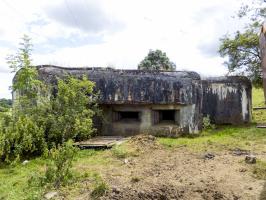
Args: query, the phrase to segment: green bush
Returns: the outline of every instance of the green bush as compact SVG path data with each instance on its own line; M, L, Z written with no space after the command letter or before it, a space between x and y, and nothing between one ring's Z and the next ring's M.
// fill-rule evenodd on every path
M58 91L55 97L51 101L51 105L50 109L48 113L47 124L49 131L47 135L48 140L59 144L70 139L81 140L88 139L94 132L92 117L94 116L97 111L97 106L96 102L97 96L93 94L94 83L90 81L85 77L81 80L72 77L68 77L64 80L58 80Z
M73 146L73 142L71 140L61 145L59 145L58 148L54 148L50 150L48 155L49 159L44 176L42 176L39 174L33 174L30 178L28 182L30 187L31 186L47 186L45 185L51 186L57 189L61 186L72 182L75 178L75 176L71 169L73 161L78 151L78 149L77 148Z
M0 156L2 160L8 162L16 160L20 160L21 157L26 157L32 155L39 155L43 153L47 147L44 136L44 131L43 127L39 127L31 117L21 116L16 120L16 124L12 121L7 121L11 119L7 117L1 122L6 125L2 125L0 137Z
M45 182L50 183L52 183L55 188L59 188L62 184L66 184L73 179L74 176L71 170L72 165L73 161L74 158L77 153L78 149L77 148L73 146L73 141L69 141L64 144L63 145L53 149L50 151L51 161L47 168L45 175Z
M30 53L32 46L28 37L24 36L21 45L17 54L9 56L8 63L16 74L14 78L12 89L14 92L14 100L12 110L9 116L1 113L0 124L0 159L5 162L18 161L22 158L27 157L41 155L49 149L64 143L71 139L76 141L89 138L94 133L93 122L92 118L98 113L97 96L94 92L94 83L90 81L85 77L79 79L69 76L57 80L57 85L50 85L39 79L37 68L31 65ZM13 102L3 101L7 104ZM55 94L50 91L56 91Z

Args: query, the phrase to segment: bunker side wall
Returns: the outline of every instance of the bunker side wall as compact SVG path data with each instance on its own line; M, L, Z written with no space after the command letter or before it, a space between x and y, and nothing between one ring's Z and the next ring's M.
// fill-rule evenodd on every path
M220 80L204 80L202 83L203 88L203 92L202 111L203 117L210 116L211 121L216 124L231 124L235 125L247 123L251 122L251 118L252 116L251 112L252 108L251 109L252 101L252 89L250 81L242 77L242 79L238 78L227 80L228 79Z

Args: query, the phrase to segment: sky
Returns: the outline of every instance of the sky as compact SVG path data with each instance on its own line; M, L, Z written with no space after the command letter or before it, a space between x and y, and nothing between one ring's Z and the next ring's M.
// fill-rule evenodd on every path
M244 26L238 20L233 18L243 1L237 0L188 0L184 1L176 0L78 0L55 0L51 1L43 0L0 0L0 98L11 98L10 88L14 74L9 68L6 62L6 57L17 52L19 42L24 33L32 38L33 48L32 57L34 65L48 64L67 67L113 67L117 69L137 69L137 65L148 53L150 49L161 49L176 65L178 70L190 70L195 71L204 76L218 76L226 74L227 70L223 64L224 60L218 55L219 39L225 34L234 32Z

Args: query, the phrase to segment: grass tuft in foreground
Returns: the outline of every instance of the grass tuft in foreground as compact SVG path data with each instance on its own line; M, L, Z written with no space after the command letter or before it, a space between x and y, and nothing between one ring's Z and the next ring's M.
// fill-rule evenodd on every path
M254 174L256 178L266 180L266 163L265 161L257 160L257 161L254 167L253 168L253 174Z

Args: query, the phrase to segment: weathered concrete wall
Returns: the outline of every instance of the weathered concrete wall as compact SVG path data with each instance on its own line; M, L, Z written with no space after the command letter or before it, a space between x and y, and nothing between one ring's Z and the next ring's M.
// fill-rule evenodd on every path
M201 121L197 114L198 112L195 105L190 106L178 105L163 105L102 105L103 112L104 116L103 124L101 132L102 135L134 135L142 133L147 133L158 136L166 136L175 137L179 136L183 134L192 133L197 133L200 129L200 125ZM159 110L174 110L180 113L177 120L173 123L154 123L153 116L153 112ZM125 121L127 122L119 121L114 121L113 117L113 113L118 111L132 111L140 113L140 121Z
M251 107L252 103L251 96L252 89L251 82L245 77L239 77L235 76L233 77L223 77L209 78L202 81L203 91L202 112L205 117L209 115L213 123L218 124L241 124L250 122L252 117L251 112Z
M105 104L181 104L185 105L190 104L197 104L198 96L200 92L198 88L200 84L200 76L194 72L181 71L167 72L152 71L130 70L119 70L99 68L66 68L51 66L39 66L38 71L41 77L47 82L56 83L56 76L61 78L67 75L72 75L76 77L88 76L88 78L96 83L96 88L100 91L100 103Z

